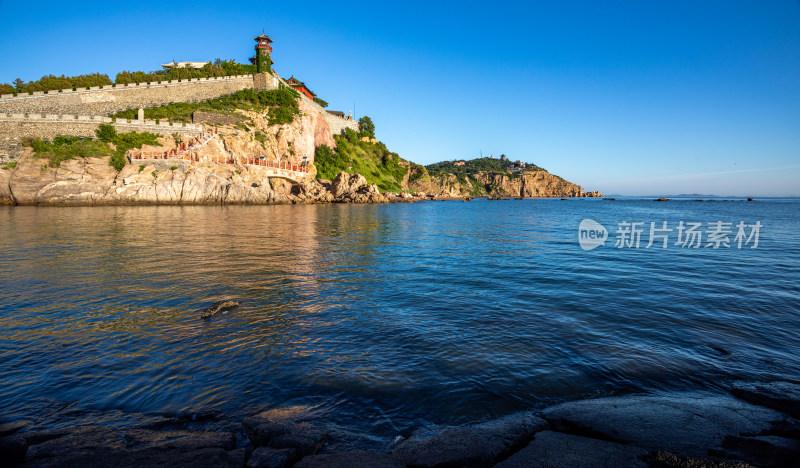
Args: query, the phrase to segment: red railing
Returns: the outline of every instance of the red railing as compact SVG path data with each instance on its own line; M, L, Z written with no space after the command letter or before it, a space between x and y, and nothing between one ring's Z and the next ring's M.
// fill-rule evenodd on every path
M187 142L182 142L175 148L165 151L141 151L135 152L130 156L131 162L134 160L151 159L181 159L189 161L192 163L199 162L199 156L191 151L202 145L218 134L218 128L213 130L209 130ZM244 164L290 171L305 173L309 173L309 168L304 165L290 164L286 162L271 161L264 157L256 158L252 157L244 158ZM237 164L236 160L230 157L217 155L212 161L219 164Z

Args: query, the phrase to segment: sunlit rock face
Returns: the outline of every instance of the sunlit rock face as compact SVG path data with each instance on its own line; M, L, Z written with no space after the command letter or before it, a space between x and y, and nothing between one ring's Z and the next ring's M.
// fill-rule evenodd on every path
M530 198L591 197L602 197L599 191L587 192L577 185L545 171L529 171L516 176L478 172L473 177L478 186L483 189L490 187L493 195ZM423 192L441 197L463 197L473 195L476 188L473 184L461 181L454 175L447 175L439 178L427 177L409 183L409 189L416 192Z

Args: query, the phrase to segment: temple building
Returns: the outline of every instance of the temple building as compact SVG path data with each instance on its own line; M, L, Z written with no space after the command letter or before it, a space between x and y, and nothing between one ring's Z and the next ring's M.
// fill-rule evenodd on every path
M316 94L309 90L307 86L302 82L298 80L292 76L286 81L290 86L297 91L305 95L313 101L316 96Z

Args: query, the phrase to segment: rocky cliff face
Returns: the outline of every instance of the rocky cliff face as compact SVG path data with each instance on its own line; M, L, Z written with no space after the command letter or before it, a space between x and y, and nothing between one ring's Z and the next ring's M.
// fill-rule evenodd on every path
M299 100L301 114L290 124L268 125L268 114L240 111L249 120L242 123L220 126L220 134L190 152L196 163L180 160L134 160L119 172L109 165L108 158L85 157L64 161L57 167L49 167L46 159L36 157L30 148L26 148L16 167L0 170L0 204L25 205L113 205L136 204L235 204L302 203L321 201L350 201L363 184L351 184L352 193L346 189L332 196L325 186L313 181L314 170L299 184L268 175L268 169L245 164L248 159L264 157L269 161L294 164L313 163L315 149L321 145L335 146L329 125L324 115L303 100ZM130 150L128 157L139 153L154 154L175 149L180 142L168 137L159 139L159 146L146 146L139 150ZM234 164L220 163L233 160Z
M29 154L29 149L14 169L0 170L0 205L130 205L231 204L308 203L328 202L383 203L388 201L373 184L368 184L363 176L340 173L333 182L308 179L299 184L294 184L284 179L268 176L268 169L246 165L173 163L169 161L143 165L127 165L118 173L108 163L108 158L82 158L65 161L57 168L48 167L44 161Z
M31 156L23 156L15 169L0 171L0 203L20 205L114 205L137 204L179 204L288 203L303 201L301 194L286 193L266 176L266 169L248 166L221 165L209 166L181 164L171 167L169 162L143 165L127 165L118 174L108 163L108 158L82 158L65 161L57 168L43 166L42 160Z
M327 120L318 110L303 100L298 99L301 114L291 124L269 125L267 114L245 111L239 111L242 115L248 117L251 121L236 125L229 125L221 127L224 143L223 154L243 158L247 158L264 156L271 161L275 160L297 164L303 163L305 158L309 163L313 163L316 148L324 144L334 149L336 145ZM210 158L215 154L207 152Z
M603 197L598 191L587 192L577 185L545 171L529 171L517 175L497 174L478 172L471 176L460 179L453 174L440 177L427 176L408 183L408 188L413 191L422 192L440 197L464 197L474 195L483 195L533 198L562 197Z

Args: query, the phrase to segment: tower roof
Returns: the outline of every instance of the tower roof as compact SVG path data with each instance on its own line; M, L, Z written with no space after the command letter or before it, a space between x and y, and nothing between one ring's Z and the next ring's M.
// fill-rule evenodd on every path
M262 40L266 40L267 42L271 43L274 41L266 35L267 34L262 33L262 34L254 38L254 40L259 42Z

